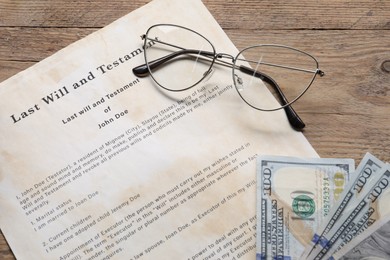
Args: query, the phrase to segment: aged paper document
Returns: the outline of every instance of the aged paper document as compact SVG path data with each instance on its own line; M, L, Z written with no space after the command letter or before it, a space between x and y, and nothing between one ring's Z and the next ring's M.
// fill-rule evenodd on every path
M144 62L141 35L152 25L158 23L178 24L194 29L211 40L219 52L236 54L237 50L205 7L200 1L156 0L105 27L2 83L0 89L0 226L17 259L129 259L255 259L256 195L256 155L266 154L317 157L316 153L301 133L292 130L283 111L271 112L258 112L242 102L232 84L231 70L219 66L209 81L179 95L162 91L148 78L138 78L132 74L132 68Z

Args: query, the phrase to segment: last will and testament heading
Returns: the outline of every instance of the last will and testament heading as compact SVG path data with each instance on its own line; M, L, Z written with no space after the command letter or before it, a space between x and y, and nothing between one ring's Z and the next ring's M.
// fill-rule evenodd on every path
M75 82L70 86L63 86L57 90L56 90L41 98L40 102L45 105L49 105L60 99L65 96L71 93L71 89L75 90L81 87L86 85L97 77L97 75L102 75L107 73L111 71L122 64L123 64L142 53L145 47L146 46L141 47L136 49L131 52L120 57L116 60L108 64L103 64L95 68L95 72L91 70L84 75L81 79ZM41 109L41 103L36 103L26 108L21 111L16 112L10 116L11 122L15 124L28 117L40 111ZM150 47L156 43L154 41L150 41L146 47ZM108 93L107 98L109 98L112 96ZM115 95L116 91L112 94Z

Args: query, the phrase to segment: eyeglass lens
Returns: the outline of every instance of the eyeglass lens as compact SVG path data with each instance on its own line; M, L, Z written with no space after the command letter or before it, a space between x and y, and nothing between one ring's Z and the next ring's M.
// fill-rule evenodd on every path
M147 42L153 40L154 42L152 46L145 49L145 59L152 76L155 81L163 88L173 91L181 91L192 87L199 83L207 74L211 68L215 54L214 48L208 40L199 34L188 29L172 25L159 25L150 28L147 32L145 46L147 46ZM163 57L171 57L161 66L152 66L154 61Z
M317 64L316 60L306 53L288 47L276 45L259 45L247 48L240 52L236 58L233 73L233 79L239 94L248 104L256 108L264 110L273 110L290 104L300 97L312 83L317 72Z

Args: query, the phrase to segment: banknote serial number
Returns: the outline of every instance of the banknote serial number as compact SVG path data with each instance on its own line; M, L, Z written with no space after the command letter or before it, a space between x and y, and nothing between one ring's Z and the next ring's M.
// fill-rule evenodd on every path
M330 208L331 207L330 200L330 194L331 196L330 187L330 181L328 177L324 177L326 178L323 178L323 215L326 216L329 214Z

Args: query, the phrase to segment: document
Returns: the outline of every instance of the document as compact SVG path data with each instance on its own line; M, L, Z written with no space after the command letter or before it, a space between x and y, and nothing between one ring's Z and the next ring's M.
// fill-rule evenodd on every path
M64 260L87 259L191 259L256 259L256 156L266 154L306 157L319 157L303 135L291 128L283 110L272 112L262 112L252 109L242 101L234 88L229 68L215 66L215 72L209 80L183 93L163 92L149 77L139 78L133 75L132 68L145 62L141 36L151 26L158 23L178 24L196 30L213 42L218 52L237 54L237 50L201 1L155 0L81 40L76 42L28 69L0 84L0 227L17 259L55 259Z

